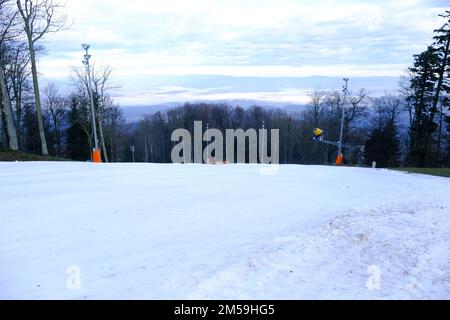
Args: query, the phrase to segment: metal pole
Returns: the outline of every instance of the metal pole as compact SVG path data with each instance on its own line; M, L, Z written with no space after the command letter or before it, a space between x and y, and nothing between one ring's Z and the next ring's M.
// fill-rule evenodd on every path
M130 150L132 154L132 161L134 164L135 160L135 147L136 146L132 145L130 146Z
M207 165L209 162L209 136L208 132L209 128L209 123L206 123L206 141L207 139L206 144L207 142L206 149L206 157L205 161Z
M82 44L82 46L85 51L85 53L83 63L86 67L87 79L88 92L90 100L91 108L91 113L93 130L94 140L94 146L95 150L98 150L98 144L97 133L95 115L94 105L94 101L91 86L91 78L90 71L89 60L91 57L88 52L90 45L84 44Z
M260 159L260 163L263 163L264 157L265 140L264 138L265 138L264 132L265 126L265 122L263 119L262 124L262 147Z
M341 155L342 155L343 137L343 133L344 121L345 113L346 101L348 89L348 78L344 78L345 85L343 87L344 97L342 107L342 114L340 132L340 137L338 145L338 156Z

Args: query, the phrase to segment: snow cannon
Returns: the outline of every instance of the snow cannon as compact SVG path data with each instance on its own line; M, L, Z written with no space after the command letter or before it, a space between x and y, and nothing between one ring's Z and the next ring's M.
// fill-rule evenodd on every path
M98 148L94 148L92 152L92 162L96 163L100 163L102 162L101 157L100 149Z
M323 140L324 132L323 130L319 128L315 128L313 132L314 135L313 140L316 141L321 141Z

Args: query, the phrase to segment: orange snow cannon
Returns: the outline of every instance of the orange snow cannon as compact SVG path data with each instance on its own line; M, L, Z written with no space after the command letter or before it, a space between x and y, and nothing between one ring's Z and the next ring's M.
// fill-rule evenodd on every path
M102 162L101 157L100 149L98 147L97 149L93 149L92 154L92 162L96 163L100 163Z
M343 155L341 154L339 154L336 160L335 164L338 165L342 165L343 163Z

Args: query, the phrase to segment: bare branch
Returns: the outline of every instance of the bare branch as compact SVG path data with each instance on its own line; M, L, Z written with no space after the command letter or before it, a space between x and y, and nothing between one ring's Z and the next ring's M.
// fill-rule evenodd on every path
M65 6L57 3L52 0L17 0L17 6L24 23L24 28L30 41L34 43L40 40L44 35L57 32L65 29L67 16L58 12Z

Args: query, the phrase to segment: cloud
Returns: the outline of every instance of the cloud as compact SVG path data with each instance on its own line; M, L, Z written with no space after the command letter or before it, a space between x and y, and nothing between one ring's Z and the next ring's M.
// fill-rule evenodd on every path
M441 0L360 1L352 0L334 1L330 0L312 1L284 0L229 0L225 1L213 0L79 0L67 2L67 11L73 24L70 30L59 32L48 44L49 55L40 58L41 71L46 78L64 78L70 73L70 66L80 64L82 56L81 43L91 43L93 59L98 63L112 65L119 84L124 77L134 76L203 74L214 75L273 77L293 77L313 75L345 76L397 76L411 63L412 55L424 49L431 39L433 30L443 22L436 16L448 6Z
M197 101L205 100L209 101L238 100L267 101L290 104L305 104L309 99L308 94L312 89L335 90L341 90L342 84L342 77L247 77L203 75L199 76L188 75L184 76L175 75L173 76L145 76L137 77L133 76L125 77L127 85L114 92L115 100L124 105L148 105L172 102ZM366 88L372 96L378 96L384 93L384 89L395 87L398 81L397 77L358 77L350 79L350 91L357 91L361 88Z

